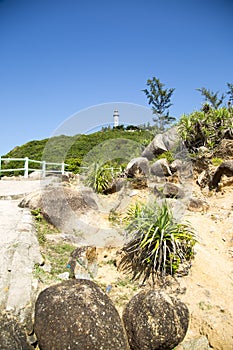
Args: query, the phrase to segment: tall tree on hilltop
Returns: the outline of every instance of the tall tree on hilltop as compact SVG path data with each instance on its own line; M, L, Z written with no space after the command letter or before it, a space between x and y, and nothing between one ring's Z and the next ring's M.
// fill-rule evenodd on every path
M200 92L201 92L202 96L203 96L206 103L210 105L213 109L218 109L221 105L223 102L225 98L225 96L223 93L219 98L218 95L219 92L214 93L214 92L210 90L203 87L201 88L195 89Z
M159 130L163 131L164 130L166 125L170 124L171 122L175 120L175 118L170 116L169 115L169 108L173 105L170 101L175 89L174 88L166 89L164 88L164 84L162 84L158 78L154 77L152 79L148 79L147 81L147 85L149 89L150 90L147 89L141 90L145 93L148 100L149 105L152 105L152 109L153 113L155 116L153 119L159 129Z

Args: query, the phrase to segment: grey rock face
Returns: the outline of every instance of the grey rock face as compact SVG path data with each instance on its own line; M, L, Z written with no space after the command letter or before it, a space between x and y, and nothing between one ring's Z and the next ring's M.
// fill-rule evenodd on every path
M172 183L168 182L166 183L165 184L163 190L163 195L167 198L174 198L178 199L180 198L184 198L185 194L183 190L178 186Z
M60 350L68 349L73 350L114 350L118 349L123 350L129 349L125 332L118 313L113 304L104 292L94 283L88 280L81 279L79 280L70 280L50 287L41 292L37 300L35 310L35 321L34 328L39 344L41 350L49 350L53 349Z
M152 164L151 169L151 174L159 177L170 176L173 174L171 173L167 159L163 158L158 160L154 163Z
M131 160L128 164L125 171L127 176L127 177L146 176L149 174L149 163L147 158L142 157L138 157Z
M165 152L173 149L179 143L179 139L176 128L175 127L170 129L162 134L160 134L156 135L154 139L152 141L145 149L142 154L142 157L146 157L147 159L151 160L156 156Z
M149 290L147 291L143 291L136 295L131 300L126 306L123 313L123 321L126 329L131 350L171 350L183 340L188 328L189 318L189 312L185 304L178 300L170 297L162 292L153 290Z

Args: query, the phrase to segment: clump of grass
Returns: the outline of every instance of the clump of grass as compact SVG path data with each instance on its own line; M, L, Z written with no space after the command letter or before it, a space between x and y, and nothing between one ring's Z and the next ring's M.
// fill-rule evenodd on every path
M124 255L120 262L120 267L125 271L131 274L133 280L139 279L143 276L143 284L151 275L153 282L155 281L155 277L162 278L169 274L173 275L178 272L181 273L181 264L183 267L183 272L187 273L187 270L190 266L190 261L194 255L194 247L196 240L194 232L192 228L188 223L182 224L177 222L167 202L165 200L160 206L155 202L151 204L142 204L138 203L129 209L126 219L127 224L126 231L129 237L129 241L123 248Z

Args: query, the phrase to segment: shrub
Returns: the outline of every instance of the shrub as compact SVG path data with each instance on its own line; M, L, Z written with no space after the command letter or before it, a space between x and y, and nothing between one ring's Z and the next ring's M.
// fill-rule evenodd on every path
M231 133L233 126L233 111L226 108L221 108L217 110L211 109L207 111L197 111L189 115L183 115L180 120L178 126L178 130L181 137L184 141L186 146L189 150L195 151L198 147L202 146L206 146L212 148L218 144L224 138L227 133Z
M167 202L165 200L160 206L155 202L151 204L142 204L138 203L129 209L126 219L127 224L126 231L130 238L129 242L123 247L124 255L120 262L120 268L127 272L132 274L132 280L136 280L143 276L143 284L151 275L153 282L155 277L162 278L169 274L173 275L178 272L181 273L187 273L187 270L190 266L190 261L194 255L194 247L196 240L193 230L189 224L182 224L177 222Z

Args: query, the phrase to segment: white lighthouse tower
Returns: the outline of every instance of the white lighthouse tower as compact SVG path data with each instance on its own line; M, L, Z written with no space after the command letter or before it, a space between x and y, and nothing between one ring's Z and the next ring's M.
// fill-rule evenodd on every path
M119 114L118 110L114 110L113 116L114 122L114 127L120 126L119 125Z

